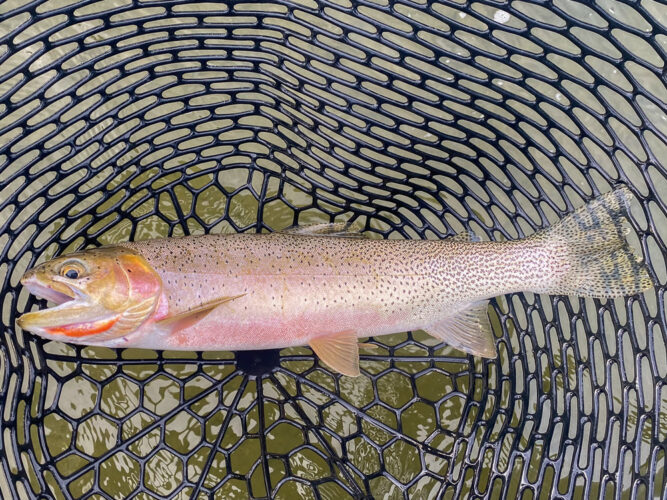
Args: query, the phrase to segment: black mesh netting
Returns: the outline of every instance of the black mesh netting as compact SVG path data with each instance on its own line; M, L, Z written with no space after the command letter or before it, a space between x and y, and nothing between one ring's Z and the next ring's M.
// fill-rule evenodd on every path
M667 427L665 272L667 225L665 50L667 46L667 4L658 1L441 1L414 0L223 2L112 0L10 0L0 3L0 270L3 331L0 342L0 497L5 498L327 498L664 498ZM42 341L15 328L16 315L39 304L17 284L27 267L65 251L129 239L188 234L278 230L296 224L352 220L376 237L443 238L469 228L486 239L515 238L535 231L617 183L628 184L638 198L632 209L633 245L645 255L659 286L642 296L606 301L518 294L493 301L499 358L488 361L465 356L418 331L375 339L382 347L362 356L362 378L334 376L305 348L259 353L161 353L84 348Z

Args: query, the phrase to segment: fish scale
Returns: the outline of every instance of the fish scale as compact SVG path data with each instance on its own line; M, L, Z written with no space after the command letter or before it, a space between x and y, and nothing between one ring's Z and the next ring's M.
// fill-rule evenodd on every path
M460 349L476 355L491 357L496 355L493 332L487 317L488 298L521 291L611 297L637 293L653 286L646 269L629 248L622 225L631 195L623 186L590 202L553 226L522 240L498 242L466 241L460 237L441 241L383 240L363 239L336 224L292 229L282 233L211 235L120 243L116 246L81 252L50 261L27 273L22 282L36 293L50 287L74 298L54 309L28 313L20 318L20 325L43 336L85 344L179 350L238 350L279 348L308 344L329 365L347 375L359 375L358 338L422 329ZM81 269L81 276L70 280L64 270ZM96 321L95 313L108 319Z

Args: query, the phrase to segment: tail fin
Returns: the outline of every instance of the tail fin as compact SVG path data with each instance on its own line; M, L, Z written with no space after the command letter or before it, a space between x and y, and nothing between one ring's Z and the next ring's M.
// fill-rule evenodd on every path
M544 291L551 294L574 295L603 298L610 298L635 294L653 287L653 283L646 268L634 254L625 237L627 231L621 226L626 220L628 207L633 194L624 186L600 196L561 220L553 226L537 234L531 238L542 240L556 246L558 250L557 254L564 255L568 262L562 267L568 270Z

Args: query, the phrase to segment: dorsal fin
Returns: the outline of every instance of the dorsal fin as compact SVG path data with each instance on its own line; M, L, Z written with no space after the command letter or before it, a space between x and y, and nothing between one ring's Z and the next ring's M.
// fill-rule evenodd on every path
M349 221L344 223L326 223L303 226L296 226L280 231L281 233L308 236L325 236L332 237L355 238L364 238L364 235L356 229L351 229Z
M451 241L472 242L477 242L481 241L481 238L473 232L469 230L465 231L465 230L461 232L446 239Z

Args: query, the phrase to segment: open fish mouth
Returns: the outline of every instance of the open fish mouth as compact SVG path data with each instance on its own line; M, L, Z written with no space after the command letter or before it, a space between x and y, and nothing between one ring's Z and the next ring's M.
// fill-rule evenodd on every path
M17 319L18 325L23 329L42 335L48 330L54 327L87 321L99 315L99 308L92 304L88 296L70 284L57 281L53 281L46 284L33 275L27 275L21 281L22 285L33 295L39 298L44 299L54 305L35 311L31 311L24 314Z
M21 282L31 294L39 298L44 299L55 304L57 306L70 301L75 300L75 295L69 287L68 288L69 293L64 293L48 286L32 281Z

